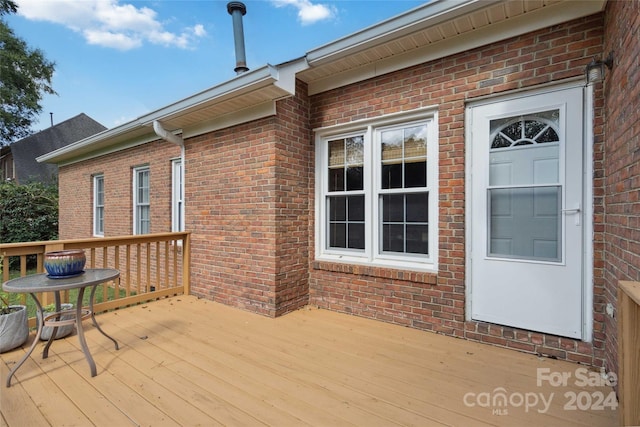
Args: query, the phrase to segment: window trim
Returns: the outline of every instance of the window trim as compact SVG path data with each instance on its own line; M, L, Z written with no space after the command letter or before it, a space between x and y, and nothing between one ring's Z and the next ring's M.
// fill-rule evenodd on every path
M150 166L141 166L133 168L132 190L133 194L133 235L146 234L140 232L139 217L139 212L138 208L141 206L149 206L149 214L150 214L150 195L151 197ZM146 204L140 204L138 201L138 195L139 173L147 171L149 175L149 182L148 193L149 202ZM151 230L151 214L149 216L149 233Z
M104 222L105 202L104 204L105 189L104 174L97 174L93 176L93 237L104 237ZM102 205L98 205L98 186L97 184L99 180L102 182ZM101 232L98 230L99 220L98 209L101 209L102 215L102 223Z
M315 174L315 260L328 261L406 269L420 271L437 272L439 252L438 244L439 234L439 174L438 113L434 106L404 113L400 113L378 118L364 120L344 125L338 125L314 129L316 149ZM379 150L374 149L379 142L380 131L390 128L428 122L427 163L427 188L412 189L408 191L429 191L429 255L383 253L379 251L380 237L380 226L379 197L382 193L378 179L379 171L374 171L374 167L379 169L380 157ZM328 239L326 223L328 213L326 207L327 188L326 173L328 166L328 157L326 147L327 141L338 138L346 138L355 135L363 135L365 147L364 152L365 212L365 250L327 248Z

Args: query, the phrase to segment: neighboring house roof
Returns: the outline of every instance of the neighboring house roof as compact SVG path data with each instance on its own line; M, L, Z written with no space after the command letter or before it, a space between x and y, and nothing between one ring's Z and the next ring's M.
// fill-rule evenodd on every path
M435 0L390 19L310 51L303 57L276 66L268 65L242 74L226 82L141 117L135 120L40 157L37 161L64 164L72 163L148 142L157 139L152 127L154 121L159 121L165 129L182 134L184 138L275 114L275 101L294 94L296 78L306 82L312 95L408 67L461 52L602 11L607 0L578 1L568 0Z
M20 140L10 145L15 167L15 177L17 181L22 183L33 180L46 182L50 182L57 173L57 167L54 165L38 163L35 158L88 137L108 129L82 112L81 114Z

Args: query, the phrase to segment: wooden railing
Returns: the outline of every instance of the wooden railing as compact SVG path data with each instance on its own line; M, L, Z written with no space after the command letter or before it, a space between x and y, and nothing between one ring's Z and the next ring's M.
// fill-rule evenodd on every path
M190 263L190 232L141 235L68 240L33 242L0 244L0 256L2 260L2 283L17 275L22 276L33 273L44 273L44 256L45 252L70 249L84 249L87 259L86 268L114 268L120 270L120 278L97 288L101 296L95 298L99 302L94 305L94 312L110 310L167 296L189 293ZM53 293L43 293L37 297L45 305L54 301ZM70 298L67 292L62 298L66 302ZM26 304L26 295L22 295L22 303ZM30 319L31 325L35 325L35 319Z
M621 281L619 286L618 293L618 356L619 384L618 391L620 399L619 412L620 426L640 425L640 282Z

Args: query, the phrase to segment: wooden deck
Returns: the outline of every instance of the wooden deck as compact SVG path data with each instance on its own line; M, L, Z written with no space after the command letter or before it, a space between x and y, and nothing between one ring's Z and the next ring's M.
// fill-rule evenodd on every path
M10 388L3 387L9 369L25 351L21 349L1 355L1 424L9 426L55 426L200 425L342 426L444 425L455 426L515 425L612 426L617 424L616 410L578 410L578 406L593 408L600 396L607 397L612 389L590 385L579 387L580 366L379 322L317 309L303 309L274 320L189 296L180 296L104 314L97 317L103 329L121 343L119 351L89 323L85 321L87 338L98 368L98 375L92 379L75 335L54 342L49 359L41 360L41 344L16 375ZM538 368L546 369L552 380L568 374L567 386L552 387L547 380L537 385Z

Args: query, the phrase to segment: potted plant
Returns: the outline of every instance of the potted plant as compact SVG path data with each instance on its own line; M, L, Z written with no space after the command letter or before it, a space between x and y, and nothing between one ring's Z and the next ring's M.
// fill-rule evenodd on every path
M0 307L0 353L6 352L22 345L27 341L29 333L27 310L25 305L9 305L6 299L0 296L2 303Z
M61 310L63 313L59 316L58 320L70 320L75 318L75 313L71 311L74 307L73 304L67 303L61 303ZM59 339L65 337L73 332L74 325L72 324L58 326L58 328L55 339ZM54 326L43 326L43 328L40 337L41 340L49 340L53 332ZM55 304L50 304L43 307L43 313L45 318L49 315L56 312ZM37 316L39 322L41 321L39 312Z

